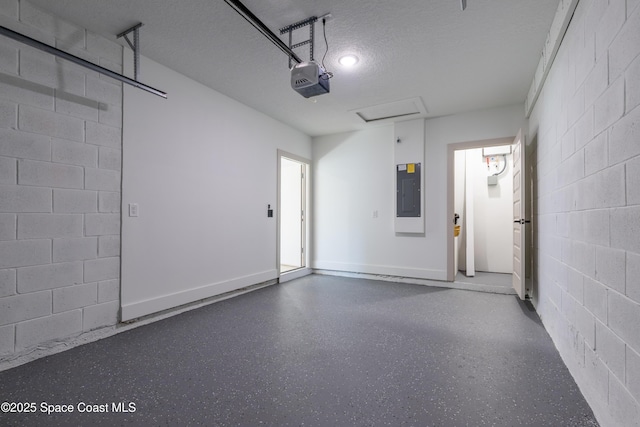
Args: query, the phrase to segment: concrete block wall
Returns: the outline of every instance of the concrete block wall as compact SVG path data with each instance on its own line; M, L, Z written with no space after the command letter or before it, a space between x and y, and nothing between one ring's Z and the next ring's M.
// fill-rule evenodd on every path
M534 199L535 222L538 232L534 258L536 279L534 301L542 319L566 363L603 426L640 426L640 42L640 3L636 0L580 0L558 54L530 119L530 135L537 134L534 163L538 197Z
M120 293L120 224L122 133L122 88L120 83L27 46L0 36L0 358L6 359L78 334L117 323ZM0 5L0 24L118 72L122 72L122 48L118 44L45 13L23 0L1 0Z

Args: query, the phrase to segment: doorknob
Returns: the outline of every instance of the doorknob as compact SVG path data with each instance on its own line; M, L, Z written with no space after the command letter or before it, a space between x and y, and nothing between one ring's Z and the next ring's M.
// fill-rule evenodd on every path
M525 224L525 223L529 223L532 221L528 220L520 219L518 220L519 219L515 220L514 219L514 223Z

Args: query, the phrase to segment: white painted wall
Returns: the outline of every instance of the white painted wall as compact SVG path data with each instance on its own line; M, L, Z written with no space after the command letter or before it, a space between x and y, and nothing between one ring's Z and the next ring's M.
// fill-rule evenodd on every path
M133 219L124 214L122 224L122 315L125 320L183 304L235 289L273 279L277 276L276 255L276 216L267 218L267 205L276 206L277 190L277 148L309 159L311 155L310 137L143 57L141 67L145 83L168 92L167 100L127 87L124 92L123 167L123 206L133 203L139 204L140 217Z
M457 165L465 167L456 169L456 192L464 191L464 186L460 186L459 181L464 181L467 177L469 182L473 184L472 188L474 211L473 222L474 244L474 265L476 271L503 273L512 273L513 269L513 192L512 155L507 155L507 166L503 173L498 176L498 184L494 186L487 186L487 171L485 159L480 148L456 152ZM461 239L460 250L466 251L465 239ZM463 267L467 264L464 252L460 258L464 262ZM460 214L464 219L466 210L462 209ZM459 158L463 157L467 158L464 162ZM465 229L464 237L469 236Z
M373 127L367 130L314 138L313 147L314 187L314 221L313 268L429 279L447 280L446 224L453 219L446 217L447 183L447 144L451 143L514 136L523 123L523 105L517 105L425 120L425 166L423 172L425 176L425 233L421 235L396 235L393 227L395 195L394 140L394 126ZM373 218L373 211L378 211L378 218Z
M280 263L286 265L300 267L301 265L302 225L301 221L302 199L301 182L302 164L295 161L283 158L281 165L281 216Z
M533 147L537 194L534 204L534 225L537 229L534 300L538 312L564 360L603 426L640 426L640 226L640 3L636 0L581 0L530 119L529 135L537 134L537 147Z

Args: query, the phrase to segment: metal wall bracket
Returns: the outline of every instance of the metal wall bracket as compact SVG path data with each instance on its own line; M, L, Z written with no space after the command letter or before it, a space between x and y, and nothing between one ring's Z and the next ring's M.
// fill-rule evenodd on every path
M117 35L117 38L124 38L129 45L133 51L134 59L134 80L138 81L139 79L140 56L139 45L139 30L143 25L143 23L138 23L138 24L123 32ZM133 42L127 37L133 31Z
M282 35L288 32L288 39L289 43L288 45L291 50L309 44L310 46L310 60L313 61L314 59L314 25L318 18L315 16L306 19L287 26L280 29L280 34ZM309 31L309 39L292 45L292 35L293 31L302 28L306 26L310 26ZM293 57L289 56L289 68L293 67L292 66L292 61Z

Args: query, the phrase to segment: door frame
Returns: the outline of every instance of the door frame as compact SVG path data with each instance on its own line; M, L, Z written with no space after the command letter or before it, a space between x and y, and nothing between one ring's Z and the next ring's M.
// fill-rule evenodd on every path
M508 145L512 145L516 135L510 137L481 140L453 143L447 144L447 205L446 228L447 274L447 281L454 282L456 273L455 271L454 254L455 247L454 240L454 227L453 220L455 212L455 151L464 150L494 146Z
M277 191L276 214L276 266L278 279L280 283L311 274L310 261L310 253L309 248L310 238L311 186L311 160L283 150L277 149ZM303 217L302 238L304 263L304 267L284 273L281 272L281 236L281 183L282 178L281 173L282 159L285 158L303 164L303 168L305 175L303 194L304 213Z

